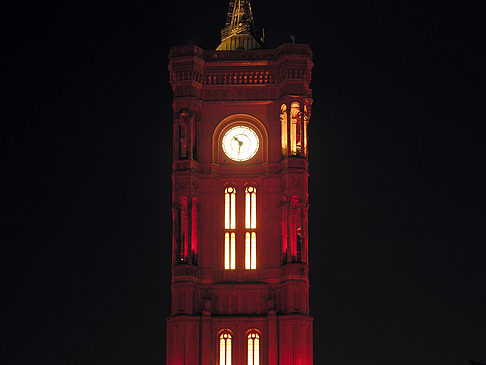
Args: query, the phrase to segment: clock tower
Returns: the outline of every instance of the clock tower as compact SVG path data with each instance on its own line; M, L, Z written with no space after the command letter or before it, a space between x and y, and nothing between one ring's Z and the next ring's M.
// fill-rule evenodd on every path
M308 187L308 127L312 101L310 85L312 64L311 48L303 44L284 44L275 49L264 49L262 31L255 25L249 0L230 0L226 24L221 33L221 43L216 50L204 50L196 46L180 46L171 48L169 56L170 80L174 94L173 107L173 147L172 204L173 219L172 252L171 317L167 319L167 365L312 365L312 318L309 314Z

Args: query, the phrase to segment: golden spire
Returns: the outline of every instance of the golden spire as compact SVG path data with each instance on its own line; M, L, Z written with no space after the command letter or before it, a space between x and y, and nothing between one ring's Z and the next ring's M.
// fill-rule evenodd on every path
M263 44L263 30L255 26L252 12L250 2L249 0L230 0L225 26L221 31L221 43L217 48L217 50L229 50L250 49L261 48Z

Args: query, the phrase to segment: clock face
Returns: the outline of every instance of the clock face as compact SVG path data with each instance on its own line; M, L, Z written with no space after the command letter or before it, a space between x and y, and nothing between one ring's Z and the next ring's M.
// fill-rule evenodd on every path
M235 161L247 161L255 155L259 148L259 140L257 135L254 130L246 126L240 126L236 126L228 130L224 135L222 141L222 147L225 154L231 159Z

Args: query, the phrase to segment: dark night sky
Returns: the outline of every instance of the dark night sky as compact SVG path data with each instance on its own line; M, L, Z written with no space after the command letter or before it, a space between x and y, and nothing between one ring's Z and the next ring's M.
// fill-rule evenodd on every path
M479 55L485 44L479 29L485 13L479 2L455 2L350 1L316 2L298 2L288 6L276 1L252 0L256 22L265 27L268 48L289 41L288 34L295 33L297 42L309 44L314 52L313 92L314 103L310 129L310 193L311 311L315 319L315 365L466 365L470 359L486 362L486 258L484 214L483 142L479 127L484 121L484 62ZM4 11L10 20L4 24L5 98L2 145L7 147L2 177L4 237L2 244L3 305L2 327L8 339L1 341L1 364L76 364L165 365L165 319L169 314L170 255L171 91L168 81L167 60L169 46L192 43L208 49L217 47L227 8L227 0L206 2L190 0L169 5L159 0L111 1L76 1L13 5Z

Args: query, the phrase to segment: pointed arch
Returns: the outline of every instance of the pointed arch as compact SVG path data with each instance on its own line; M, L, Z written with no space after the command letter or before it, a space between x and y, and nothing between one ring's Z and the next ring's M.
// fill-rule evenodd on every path
M226 329L219 332L218 339L219 361L219 365L232 365L232 333Z
M257 329L252 329L247 332L247 365L260 365L261 361L261 334Z

